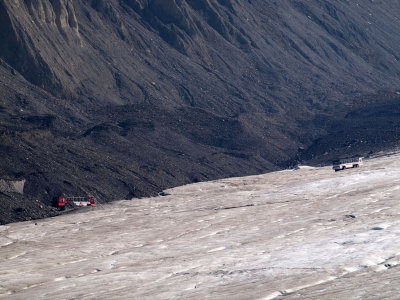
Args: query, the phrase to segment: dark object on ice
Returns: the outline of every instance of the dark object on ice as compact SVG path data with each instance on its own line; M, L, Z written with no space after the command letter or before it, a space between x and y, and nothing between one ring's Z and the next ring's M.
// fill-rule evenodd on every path
M390 264L384 264L384 265L387 269L391 269L392 267L392 265Z
M372 230L384 230L384 228L380 227L373 227Z
M253 204L244 204L246 205L235 206L225 207L221 207L215 208L212 210L226 210L240 208L251 207L255 205Z
M171 194L165 192L161 192L157 194L160 196L167 196Z
M353 215L345 215L346 218L353 218L353 219L357 217Z

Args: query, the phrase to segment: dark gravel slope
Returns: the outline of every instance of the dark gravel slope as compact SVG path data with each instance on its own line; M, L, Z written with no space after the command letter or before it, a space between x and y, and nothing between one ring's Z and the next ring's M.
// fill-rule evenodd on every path
M100 202L155 194L167 187L203 180L265 172L291 165L299 160L326 161L337 155L364 153L397 145L399 118L397 91L400 87L400 19L400 4L394 1L336 1L137 0L20 0L14 1L0 0L0 179L26 179L24 196L0 194L1 208L0 223L54 214L50 207L54 197L64 194L72 195L94 194Z

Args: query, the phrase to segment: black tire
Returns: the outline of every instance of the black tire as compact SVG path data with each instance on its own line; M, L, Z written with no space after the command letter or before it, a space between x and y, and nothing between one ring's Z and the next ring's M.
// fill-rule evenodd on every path
M342 170L345 170L346 168L346 166L344 166L343 165Z

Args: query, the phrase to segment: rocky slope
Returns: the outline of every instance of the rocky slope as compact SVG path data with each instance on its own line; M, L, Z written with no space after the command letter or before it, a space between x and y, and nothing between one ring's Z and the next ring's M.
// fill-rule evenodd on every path
M302 159L325 161L338 154L367 153L378 147L394 145L398 140L399 112L398 102L400 37L398 33L400 6L397 2L373 1L328 1L144 0L12 0L0 0L0 177L9 180L26 180L23 198L5 192L1 194L2 223L41 215L43 206L49 209L54 197L63 194L71 195L94 194L100 202L152 194L165 188L191 182L230 176L253 174L281 168ZM26 202L39 204L23 215L19 213ZM369 118L364 117L379 111L381 115Z

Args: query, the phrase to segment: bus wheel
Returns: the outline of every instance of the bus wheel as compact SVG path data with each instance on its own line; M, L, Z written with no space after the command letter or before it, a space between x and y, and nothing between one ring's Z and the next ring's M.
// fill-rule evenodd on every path
M345 170L346 168L346 166L344 166L343 165L342 170Z

